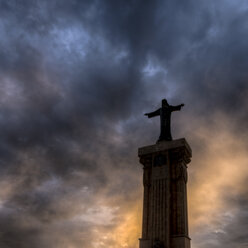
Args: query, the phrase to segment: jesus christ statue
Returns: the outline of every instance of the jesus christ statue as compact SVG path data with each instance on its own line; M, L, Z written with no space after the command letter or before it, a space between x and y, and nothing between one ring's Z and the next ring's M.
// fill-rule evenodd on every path
M147 118L151 118L156 116L160 116L160 124L161 130L159 138L160 139L156 142L163 141L168 141L172 140L171 131L171 112L175 111L179 111L184 105L185 104L181 104L176 106L169 105L166 99L163 99L162 102L162 107L153 112L148 113L144 114L149 117Z

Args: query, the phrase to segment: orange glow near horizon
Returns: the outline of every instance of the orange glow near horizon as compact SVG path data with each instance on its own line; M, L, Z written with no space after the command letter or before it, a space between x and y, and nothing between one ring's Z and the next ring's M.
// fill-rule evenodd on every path
M200 139L205 146L199 154L193 153L192 161L189 165L188 171L189 175L188 192L189 225L190 237L195 236L200 226L209 226L212 230L221 232L222 228L221 218L224 216L230 216L235 215L236 208L229 203L227 197L235 195L245 190L244 183L248 174L248 159L243 141L235 138L230 129L216 126L215 129L201 127L200 130L195 130L195 135L192 139ZM122 221L114 228L109 232L104 234L100 242L96 243L94 248L101 248L106 247L107 242L112 241L107 247L121 247L138 248L138 237L140 239L142 222L141 218L142 212L142 199L143 195L140 195L140 199L129 204L125 203L125 207L128 208L122 216ZM192 247L197 248L194 244L194 240L192 240Z

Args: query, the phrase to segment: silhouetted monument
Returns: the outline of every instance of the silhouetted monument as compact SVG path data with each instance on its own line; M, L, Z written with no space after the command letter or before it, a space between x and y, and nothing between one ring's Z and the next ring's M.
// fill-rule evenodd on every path
M173 106L169 105L166 99L163 99L162 102L162 107L153 112L144 114L150 118L160 115L160 128L161 130L158 142L161 141L167 140L168 141L172 140L171 131L171 112L175 111L179 111L184 105L185 104L176 105L178 106Z
M172 111L180 110L183 104L176 106L170 106L164 98L161 108L151 113L145 114L149 117L160 115L161 121L161 133L158 141L156 144L139 148L138 155L144 171L143 176L144 193L143 204L142 238L140 240L140 248L190 248L190 239L188 235L187 193L187 165L190 161L191 155L191 149L185 139L172 140L170 129L170 117Z

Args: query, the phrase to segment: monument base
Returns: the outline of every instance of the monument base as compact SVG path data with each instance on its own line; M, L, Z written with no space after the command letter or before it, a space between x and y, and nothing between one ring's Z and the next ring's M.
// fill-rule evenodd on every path
M173 236L175 237L171 237L171 248L182 248L180 247L186 248L190 248L190 240L192 240L188 237L182 236Z
M166 248L190 248L190 239L188 236L188 225L187 202L187 191L186 187L187 181L187 165L190 161L191 156L191 149L186 140L183 138L178 140L166 141L161 141L156 144L139 148L138 153L144 171L143 176L144 194L143 207L142 236L139 247L142 248L153 248L157 247Z
M145 239L139 239L140 243L139 241L140 245L139 243L139 248L151 248L151 240Z

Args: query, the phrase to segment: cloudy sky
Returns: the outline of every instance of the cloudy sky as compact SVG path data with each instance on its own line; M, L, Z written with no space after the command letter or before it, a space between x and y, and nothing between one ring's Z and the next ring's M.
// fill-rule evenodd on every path
M170 105L185 103L185 107L172 115L173 139L185 137L193 150L193 157L189 169L189 180L188 187L190 236L192 240L192 248L248 248L248 101L248 2L244 0L190 0L186 1L172 0L70 0L7 0L0 0L0 248L137 248L141 230L142 198L142 169L137 157L137 148L155 143L159 134L159 122L158 118L146 119L143 114L159 107L162 98L167 98Z

